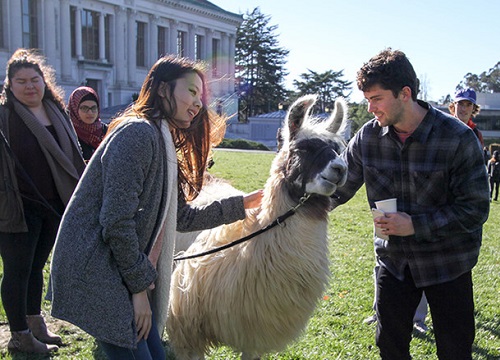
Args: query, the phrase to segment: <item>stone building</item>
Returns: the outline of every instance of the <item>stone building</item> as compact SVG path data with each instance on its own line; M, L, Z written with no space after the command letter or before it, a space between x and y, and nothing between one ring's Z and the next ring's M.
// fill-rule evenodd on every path
M132 96L137 93L149 69L160 56L166 54L175 54L205 61L209 67L208 79L211 89L211 97L218 100L229 111L234 111L231 107L237 106L234 93L235 52L236 30L243 20L242 16L224 10L209 1L201 0L0 0L0 68L5 70L5 65L12 53L20 47L40 49L56 71L58 84L65 88L66 98L78 85L92 86L100 95L102 108L131 102ZM0 80L3 84L3 75Z

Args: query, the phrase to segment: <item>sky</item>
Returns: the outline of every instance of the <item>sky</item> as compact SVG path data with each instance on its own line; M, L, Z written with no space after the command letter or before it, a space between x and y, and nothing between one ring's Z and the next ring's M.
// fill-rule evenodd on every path
M467 73L480 74L494 67L500 60L500 0L339 0L210 0L213 4L233 13L244 14L258 7L263 14L270 16L269 25L277 25L276 35L280 46L290 51L285 67L289 74L285 80L286 88L293 89L293 80L301 80L300 75L310 70L321 73L329 70L338 71L343 70L344 80L353 82L350 100L360 102L364 95L356 88L355 79L358 69L373 56L388 47L403 51L410 60L420 81L426 84L427 100L437 101L449 94L453 95L456 87Z

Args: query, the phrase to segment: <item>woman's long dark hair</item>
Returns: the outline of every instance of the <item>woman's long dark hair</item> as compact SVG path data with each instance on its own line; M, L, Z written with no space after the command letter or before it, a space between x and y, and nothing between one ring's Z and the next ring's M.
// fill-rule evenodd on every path
M209 109L207 99L208 95L205 76L205 66L201 63L185 58L170 56L166 56L161 58L153 65L145 79L137 100L119 117L112 122L108 134L120 122L132 116L158 122L165 118L170 125L177 108L173 94L176 84L176 80L190 73L195 73L200 76L203 85L202 94L202 106L199 112L187 129L182 129L170 126L178 158L178 178L179 188L187 202L196 198L203 184L203 179L211 149L222 141L225 131L225 120ZM167 83L169 98L165 98L169 103L169 109L165 109L162 103L162 99L157 93L162 83Z

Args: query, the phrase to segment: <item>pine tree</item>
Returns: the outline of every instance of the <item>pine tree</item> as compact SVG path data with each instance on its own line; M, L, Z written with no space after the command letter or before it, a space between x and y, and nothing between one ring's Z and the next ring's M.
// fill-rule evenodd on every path
M319 73L308 69L309 73L302 73L300 76L304 81L294 80L293 83L298 90L297 96L300 96L310 94L318 94L318 100L315 106L315 111L320 112L324 112L328 109L333 109L335 99L338 97L348 98L351 93L350 91L352 82L340 79L344 76L343 70L337 71L330 70L322 73Z
M239 93L239 111L240 121L246 121L249 117L275 110L286 92L284 85L284 79L287 74L284 68L289 51L279 46L276 33L277 25L269 25L270 17L261 13L257 6L251 13L247 12L241 25L237 32L236 51L236 86Z

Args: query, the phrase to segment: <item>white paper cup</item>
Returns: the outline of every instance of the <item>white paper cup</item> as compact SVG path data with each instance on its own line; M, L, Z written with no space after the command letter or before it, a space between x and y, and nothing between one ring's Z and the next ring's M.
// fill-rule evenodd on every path
M385 213L397 212L397 199L395 198L390 198L392 199L388 199L375 202L376 208L383 211Z

